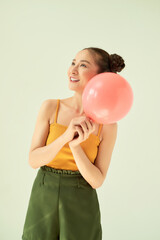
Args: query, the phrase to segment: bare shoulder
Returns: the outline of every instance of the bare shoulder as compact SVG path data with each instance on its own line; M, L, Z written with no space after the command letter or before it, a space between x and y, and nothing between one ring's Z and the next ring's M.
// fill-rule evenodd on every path
M102 137L102 141L101 141L99 150L104 153L105 156L105 153L107 157L107 154L110 159L112 152L114 148L114 147L117 137L118 123L116 122L117 123L108 124L104 124L103 126Z
M45 117L46 116L48 120L49 122L50 120L51 115L53 111L54 109L55 111L57 104L57 99L48 99L44 100L41 104L40 111L42 111Z
M102 133L102 140L100 144L102 144L103 141L103 145L112 145L114 146L117 136L118 128L118 124L116 121L115 123L107 124L103 124Z
M42 103L43 106L48 109L49 108L55 106L57 103L57 99L45 99Z
M102 133L102 140L106 139L109 135L111 136L112 134L113 138L115 136L116 138L118 128L118 124L116 121L115 123L107 124L103 124Z

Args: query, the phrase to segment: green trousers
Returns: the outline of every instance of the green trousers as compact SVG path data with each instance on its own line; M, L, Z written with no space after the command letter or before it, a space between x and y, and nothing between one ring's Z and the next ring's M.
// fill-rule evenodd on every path
M102 240L102 236L101 217L99 203L96 189L93 189L89 183L85 180L79 171L55 169L47 166L42 166L38 171L32 187L31 193L24 225L22 237L23 240Z

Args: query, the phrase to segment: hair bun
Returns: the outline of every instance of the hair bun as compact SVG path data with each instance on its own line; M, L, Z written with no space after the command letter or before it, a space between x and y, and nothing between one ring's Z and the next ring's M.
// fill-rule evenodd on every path
M120 72L125 66L125 65L124 61L122 57L116 54L110 54L109 57L110 66L111 72L115 72L113 73Z

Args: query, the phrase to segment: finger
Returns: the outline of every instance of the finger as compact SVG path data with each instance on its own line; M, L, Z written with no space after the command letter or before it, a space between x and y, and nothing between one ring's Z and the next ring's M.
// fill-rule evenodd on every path
M88 119L93 126L95 123L95 121L89 118Z
M82 122L81 125L86 132L87 130L88 132L89 128L87 120L86 120Z
M86 121L90 129L91 129L93 125L92 120L88 119Z
M79 138L83 139L84 135L84 133L81 126L76 126L75 128L79 135Z
M95 124L91 121L93 120L87 119L86 121L88 125L89 131L91 132L95 130Z
M79 115L83 116L86 116L85 112L83 112Z
M77 123L79 124L75 124L75 127L79 127L82 131L83 133L83 126L82 128L81 124Z
M78 123L85 120L87 118L84 116L82 116L74 119L74 123Z
M81 127L83 128L83 132L84 138L87 138L88 135L90 130L86 122L87 121L85 121L81 123Z

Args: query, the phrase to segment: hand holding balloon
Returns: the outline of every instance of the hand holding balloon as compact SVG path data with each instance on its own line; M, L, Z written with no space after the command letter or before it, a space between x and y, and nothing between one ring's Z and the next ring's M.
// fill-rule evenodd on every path
M75 147L79 145L79 144L87 139L91 133L95 131L95 126L96 126L94 122L85 116L84 118L80 117L76 118L76 124L73 125L73 123L71 120L72 132L69 126L68 128L68 132L71 132L72 135L74 131L74 136L72 140L69 142L69 146L71 147ZM79 124L77 124L78 122L79 120Z

